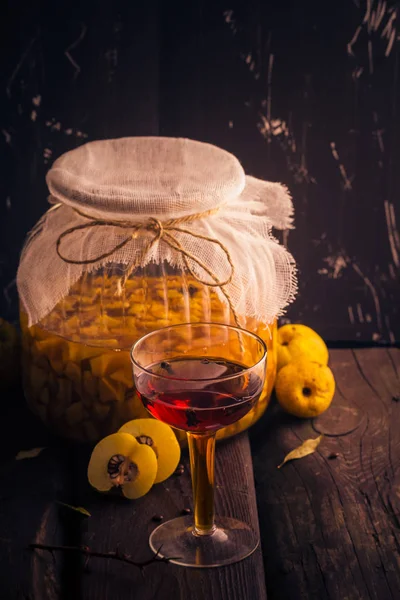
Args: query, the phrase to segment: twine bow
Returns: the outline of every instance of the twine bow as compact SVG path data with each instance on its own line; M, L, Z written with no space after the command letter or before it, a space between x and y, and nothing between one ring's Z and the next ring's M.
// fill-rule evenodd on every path
M228 303L236 324L240 328L239 319L229 294L223 287L232 281L234 274L234 266L229 251L224 244L215 238L197 233L179 225L192 222L219 212L219 207L208 211L162 222L158 219L151 217L144 223L133 223L126 221L115 221L98 219L73 208L79 215L89 220L89 222L69 228L60 234L56 243L56 251L61 260L69 264L81 265L92 264L109 257L135 239L141 231L153 234L152 238L145 244L143 249L131 264L122 278L117 282L117 292L120 296L127 280L133 272L142 262L155 244L162 241L181 255L185 266L194 279L200 283L208 286L220 288ZM96 227L104 227L109 226L132 230L128 236L109 251L90 259L78 260L66 257L61 251L61 245L63 240L77 231L87 230ZM230 267L229 276L224 280L220 280L206 264L186 249L173 233L183 233L195 238L207 241L220 247ZM194 271L189 261L193 261L204 271L209 275L213 282L204 279Z

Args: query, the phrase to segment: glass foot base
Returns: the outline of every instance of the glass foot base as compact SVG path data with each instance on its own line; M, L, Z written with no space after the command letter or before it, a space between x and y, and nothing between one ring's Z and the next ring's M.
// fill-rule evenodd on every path
M194 535L193 516L184 516L166 522L157 527L152 533L149 540L151 549L161 557L169 558L171 563L183 566L201 568L228 565L239 561L251 555L257 548L259 541L258 535L246 524L233 518L223 517L216 518L216 530L210 535L202 536Z

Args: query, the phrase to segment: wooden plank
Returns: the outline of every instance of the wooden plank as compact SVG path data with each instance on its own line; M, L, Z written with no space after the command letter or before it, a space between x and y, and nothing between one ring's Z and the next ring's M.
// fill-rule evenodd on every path
M188 598L218 600L229 598L241 600L262 600L266 598L261 547L251 557L234 565L218 569L189 569L169 564L153 564L146 569L144 579L138 569L117 562L100 559L91 559L88 573L74 571L70 575L78 578L82 597L86 600L114 599L135 600L161 600L170 596L184 600ZM114 550L118 547L123 552L131 554L135 560L145 560L151 556L148 541L149 534L158 525L151 518L160 513L166 520L180 515L183 508L192 506L192 497L187 456L184 457L185 472L181 477L174 476L162 484L155 486L144 498L131 502L108 496L102 496L89 489L86 479L87 456L80 454L77 458L75 472L80 475L74 502L87 508L92 514L91 518L83 521L81 542L96 550L105 551ZM244 520L258 530L258 522L249 442L246 434L228 442L218 444L217 455L217 474L216 509L218 514L231 516Z
M400 510L399 480L400 472L400 404L391 399L399 393L400 350L379 349L331 350L331 364L336 378L337 390L334 403L344 403L363 412L366 417L355 431L345 436L324 438L315 454L288 464L280 470L276 468L286 454L303 440L317 436L310 421L301 421L284 414L275 402L270 406L267 415L252 433L252 444L268 599L293 600L309 598L340 600L347 598L354 600L397 598L400 587L400 522L398 517ZM329 460L330 453L338 453L338 459Z

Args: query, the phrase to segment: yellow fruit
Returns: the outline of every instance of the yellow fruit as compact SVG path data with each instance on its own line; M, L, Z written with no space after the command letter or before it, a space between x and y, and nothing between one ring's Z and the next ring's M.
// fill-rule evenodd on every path
M293 324L288 324L278 328L278 370L293 360L304 358L315 361L325 365L328 363L329 355L327 347L322 338L313 330L305 325Z
M326 365L304 359L293 361L282 368L278 373L275 388L277 399L282 408L287 412L298 417L308 418L317 416L324 412L330 405L334 395L335 389L335 382L333 374L330 368Z
M144 444L139 444L131 434L118 432L102 439L94 448L88 466L88 479L90 484L99 491L104 492L109 491L113 486L120 487L124 496L131 499L136 499L146 494L151 488L154 482L157 471L157 460L155 454L150 447Z
M148 418L132 420L122 426L118 431L132 435L140 444L146 445L152 449L157 457L158 465L157 473L154 482L159 483L168 478L176 469L178 465L180 457L180 447L176 437L172 429L166 424L157 420Z

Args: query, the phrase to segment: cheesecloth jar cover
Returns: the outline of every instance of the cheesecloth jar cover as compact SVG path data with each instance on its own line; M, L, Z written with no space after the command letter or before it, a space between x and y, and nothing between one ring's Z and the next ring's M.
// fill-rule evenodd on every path
M17 280L20 299L30 325L37 323L51 311L83 274L113 262L125 266L127 271L153 263L165 263L188 270L203 283L213 286L223 302L230 301L237 315L250 316L270 324L294 298L296 289L295 264L291 254L271 235L272 227L291 228L292 204L287 190L282 184L263 181L246 175L238 160L230 153L212 145L187 139L155 137L137 137L90 142L61 156L46 175L53 205L31 233L22 254ZM116 294L121 293L122 278L116 285Z
M142 335L157 328L179 322L212 321L237 324L262 336L268 347L266 387L256 406L239 422L218 433L223 437L245 429L262 415L268 403L276 374L276 320L296 294L295 264L291 255L273 236L272 230L292 227L292 202L284 185L260 180L245 174L239 162L232 154L212 145L186 139L151 137L140 137L91 142L63 155L55 161L47 176L51 207L30 233L22 253L17 279L21 305L21 323L23 335L23 366L25 394L32 409L53 429L65 436L80 440L94 441L117 430L127 420L147 415L133 386L129 349L132 343Z

